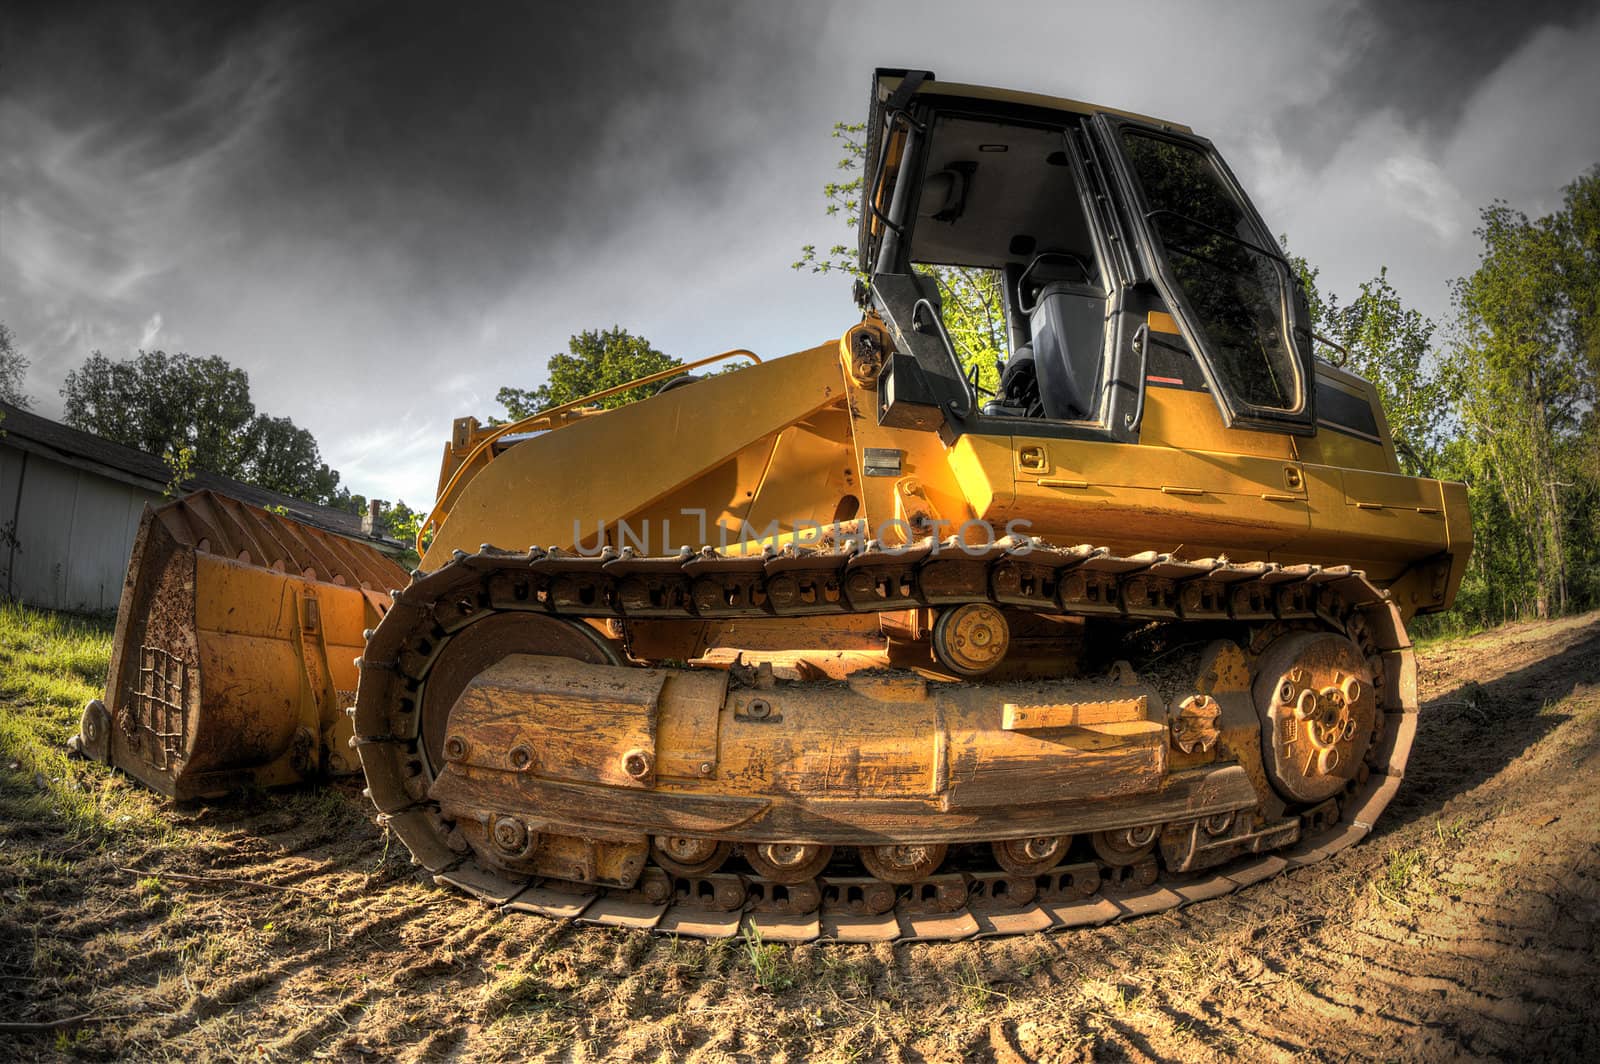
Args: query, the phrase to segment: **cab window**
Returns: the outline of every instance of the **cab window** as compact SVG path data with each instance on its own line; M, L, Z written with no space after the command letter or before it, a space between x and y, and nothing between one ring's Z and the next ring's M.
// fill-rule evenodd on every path
M1237 402L1265 411L1293 413L1302 409L1305 399L1300 364L1286 321L1291 282L1281 256L1269 251L1270 243L1235 196L1209 154L1196 147L1137 130L1123 130L1123 147L1150 209L1147 217L1191 313L1190 318L1220 386Z

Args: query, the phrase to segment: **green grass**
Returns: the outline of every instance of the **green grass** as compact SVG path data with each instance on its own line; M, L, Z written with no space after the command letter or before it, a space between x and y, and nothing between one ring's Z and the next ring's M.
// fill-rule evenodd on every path
M760 931L753 927L747 927L741 942L744 958L758 986L774 993L788 990L796 984L796 974L789 952L784 947L764 941Z
M0 601L0 820L16 825L43 823L61 829L68 838L91 836L102 839L126 832L166 832L166 824L155 815L156 800L84 762L67 759L66 742L75 732L85 702L102 694L110 657L112 621L48 611Z

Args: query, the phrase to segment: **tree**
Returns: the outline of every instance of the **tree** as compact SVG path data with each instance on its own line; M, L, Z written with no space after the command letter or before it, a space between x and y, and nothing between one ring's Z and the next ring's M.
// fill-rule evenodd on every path
M826 182L824 186L825 214L831 217L840 217L853 235L859 223L865 147L864 135L866 123L842 123L835 123L830 136L842 144L843 154L836 164L836 169L847 179ZM857 266L855 249L845 243L832 244L826 253L819 253L816 245L809 244L802 247L801 256L793 265L794 269L819 273L842 272L861 280L867 279Z
M246 455L240 478L262 487L325 504L336 504L349 494L340 487L340 474L321 460L318 444L311 432L297 426L288 418L277 418L258 413L250 422L246 432Z
M512 420L520 420L544 410L681 364L680 360L654 349L646 339L616 326L606 331L586 330L569 339L569 354L554 354L547 363L547 382L533 389L501 387L495 396L507 409ZM602 408L610 409L654 394L659 385L632 389L598 402Z
M258 413L250 396L248 374L216 356L199 357L155 351L140 351L134 359L115 361L97 351L67 377L61 393L65 400L65 420L69 425L164 458L173 469L210 471L320 504L342 504L349 492L339 487L339 474L322 462L315 437L289 420Z
M1593 239L1600 225L1600 169L1567 186L1563 209L1536 221L1498 201L1482 211L1478 234L1485 244L1478 268L1453 286L1458 321L1450 365L1461 386L1459 413L1467 442L1469 470L1493 481L1503 503L1516 554L1528 563L1521 572L1506 574L1523 585L1530 600L1520 606L1543 618L1571 606L1573 562L1583 557L1591 571L1595 547L1571 542L1571 513L1595 487L1584 474L1583 444L1592 440L1597 371L1594 344L1600 325L1600 252Z
M15 347L13 333L4 323L0 323L0 399L15 406L26 408L29 404L29 398L22 390L25 371L30 363Z
M1316 285L1319 273L1302 258L1291 255L1289 260L1305 291L1314 329L1338 346L1324 344L1319 355L1371 381L1377 388L1405 473L1430 476L1444 438L1444 422L1450 398L1445 375L1431 349L1436 323L1406 306L1388 279L1386 265L1373 278L1360 284L1358 296L1344 306L1336 293L1323 294Z

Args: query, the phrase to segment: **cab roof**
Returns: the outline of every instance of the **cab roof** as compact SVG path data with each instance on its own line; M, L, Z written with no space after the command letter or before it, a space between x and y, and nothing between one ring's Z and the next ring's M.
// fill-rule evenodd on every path
M936 96L989 101L1080 114L1108 113L1130 118L1188 133L1194 132L1188 126L1165 119L1067 98L1016 90L951 82L941 82L930 72L879 68L874 75L874 105L881 105L898 89L907 74L926 77L913 93L917 96Z
M1102 112L1149 123L1184 133L1194 132L1187 126L1128 111L1110 108L1075 100L1022 91L938 81L931 71L878 68L874 73L864 141L863 176L863 197L876 187L886 112L903 108L915 97L938 97L953 100L973 100L1033 110L1078 115L1090 115ZM861 210L858 219L857 263L860 270L869 270L869 248L873 227L870 210Z

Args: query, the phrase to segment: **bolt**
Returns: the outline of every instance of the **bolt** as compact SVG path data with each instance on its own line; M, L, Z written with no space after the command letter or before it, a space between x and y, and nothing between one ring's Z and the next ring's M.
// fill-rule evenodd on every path
M652 760L649 753L641 749L629 750L623 757L622 762L623 771L634 780L642 780L650 774L652 766Z
M712 774L714 766L711 762L702 762L699 766L699 772L701 776L709 776Z
M499 818L493 823L492 836L497 847L508 853L519 853L526 847L528 836L526 826L517 818L507 815Z
M450 736L446 741L443 748L445 756L448 760L457 761L465 759L469 749L469 745L465 739L460 736Z
M509 762L514 769L521 771L528 769L533 761L532 751L528 746L519 744L511 749L508 756Z

